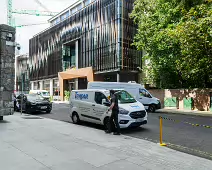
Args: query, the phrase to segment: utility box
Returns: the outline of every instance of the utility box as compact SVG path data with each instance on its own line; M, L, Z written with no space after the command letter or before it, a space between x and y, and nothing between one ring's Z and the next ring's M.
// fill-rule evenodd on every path
M14 61L15 63L15 28L11 27L7 25L0 25L0 120L3 120L3 116L10 115L12 115L14 111L14 106L12 98L14 91L15 68Z
M192 97L187 97L189 98L183 98L183 103L185 111L186 110L192 110L194 107L194 101Z
M173 98L164 98L164 107L168 107L177 108L178 106L178 101L176 97L171 97Z

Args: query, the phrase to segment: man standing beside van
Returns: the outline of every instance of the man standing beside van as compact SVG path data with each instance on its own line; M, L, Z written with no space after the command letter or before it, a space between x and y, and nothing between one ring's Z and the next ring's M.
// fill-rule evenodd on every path
M108 111L112 110L112 113L110 119L110 124L109 129L105 132L107 133L111 133L113 125L115 124L115 128L114 126L115 130L114 135L120 135L120 128L118 120L119 109L118 104L118 99L116 95L115 96L115 92L114 90L110 90L111 101L111 105L109 109L108 110Z

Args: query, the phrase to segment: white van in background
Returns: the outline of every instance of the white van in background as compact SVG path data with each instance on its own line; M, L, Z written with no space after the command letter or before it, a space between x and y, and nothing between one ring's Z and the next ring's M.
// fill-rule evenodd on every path
M110 94L109 90L100 89L100 90L91 89L89 90L73 90L71 94L70 101L70 116L72 119L73 123L77 124L81 121L85 121L98 124L101 124L105 126L108 126L109 118L110 114L108 113L107 112L110 105L110 101L109 100ZM147 124L147 113L144 107L141 103L137 101L126 91L123 91L123 90L118 92L119 104L119 120L120 128L137 127L138 127L144 124Z
M41 95L44 99L48 99L49 100L50 99L50 95L48 91L44 90L30 90L29 94L36 94Z
M155 112L156 109L160 109L161 108L161 104L159 99L151 95L141 84L134 83L128 82L130 83L118 82L89 82L88 85L87 89L109 89L107 90L116 89L123 89L125 90L133 96L136 100L140 102L144 105L145 109L151 112Z

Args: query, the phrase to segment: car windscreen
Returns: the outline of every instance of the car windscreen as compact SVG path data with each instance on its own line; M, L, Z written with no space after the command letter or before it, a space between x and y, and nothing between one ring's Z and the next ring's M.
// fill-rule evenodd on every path
M44 100L44 98L42 96L38 95L27 95L28 102L29 101L33 101L40 100Z
M116 94L118 98L119 102L119 103L123 104L126 103L133 103L138 102L126 91L122 90L120 91L116 91Z
M49 93L47 92L41 92L42 94L42 96L49 96Z

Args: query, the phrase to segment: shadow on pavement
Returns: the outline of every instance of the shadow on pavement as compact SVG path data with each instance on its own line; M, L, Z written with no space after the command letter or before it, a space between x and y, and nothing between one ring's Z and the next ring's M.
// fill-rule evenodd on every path
M147 132L150 130L143 127L138 127L136 128L129 128L121 129L121 133L124 134L130 134L140 132ZM81 124L79 125L75 125L78 126L82 126L92 128L101 130L105 130L103 125L100 125L87 122L81 122ZM72 123L72 121L65 121L68 123Z
M121 130L123 134L128 134L136 132L136 133L139 132L146 132L151 131L149 129L142 127L138 127L136 128L129 128L123 129Z
M1 124L6 123L10 123L10 122L5 120L1 120L0 123Z
M79 125L87 127L92 128L103 130L104 130L104 126L102 125L95 124L87 122L81 122L81 124Z
M37 112L35 113L31 113L31 115L38 115L49 114L53 114L53 112L48 113L44 112Z

